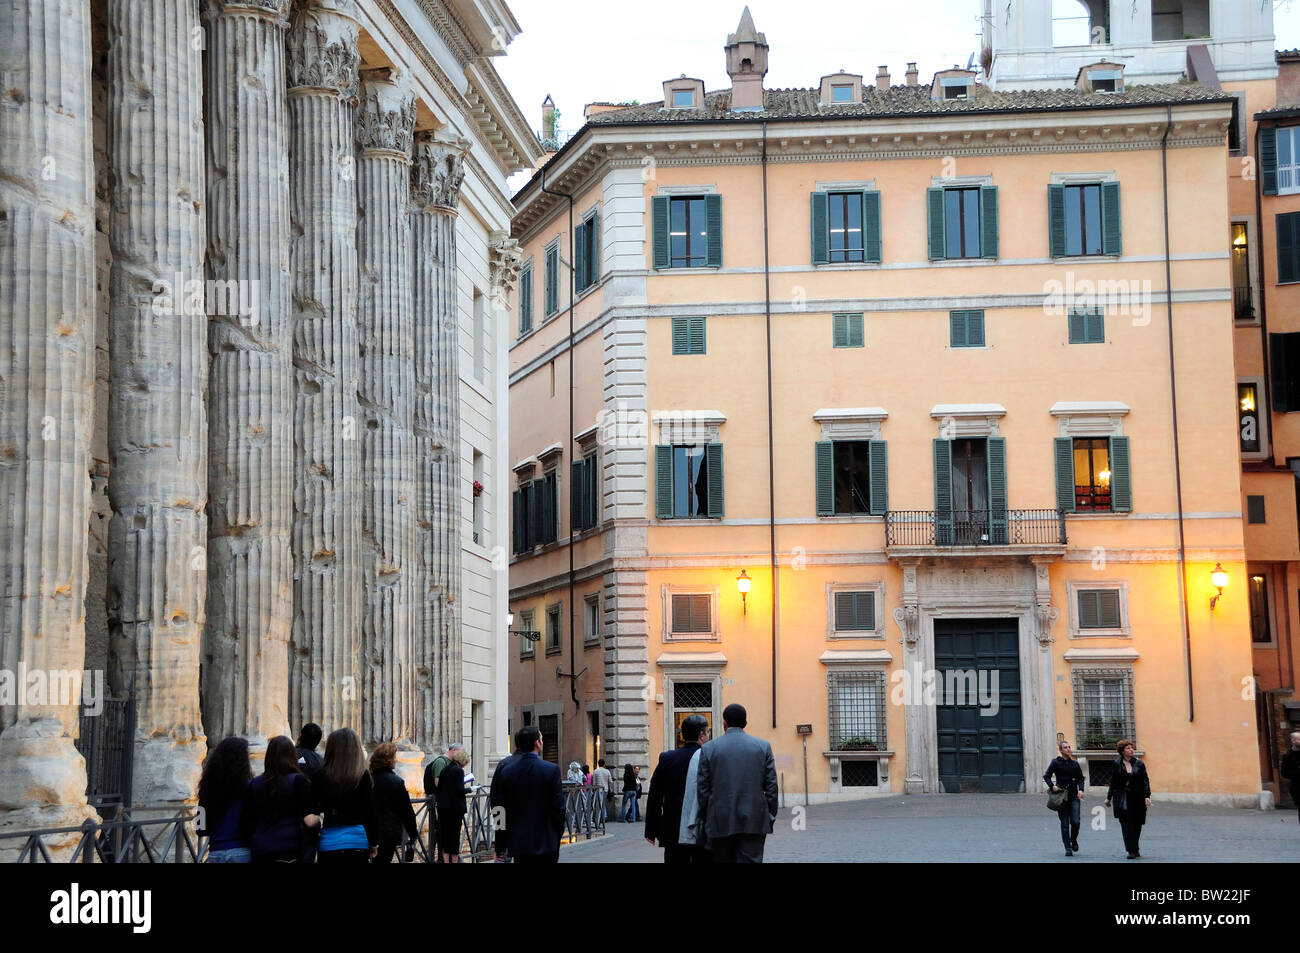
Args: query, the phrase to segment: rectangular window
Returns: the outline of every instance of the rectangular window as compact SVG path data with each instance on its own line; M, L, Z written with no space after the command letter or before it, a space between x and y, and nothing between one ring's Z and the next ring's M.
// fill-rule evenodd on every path
M834 441L835 502L835 514L871 513L870 498L870 441Z
M1079 512L1100 511L1112 511L1110 460L1110 442L1108 438L1075 438L1073 442L1075 498L1075 510Z
M700 355L706 353L706 329L704 317L693 316L689 317L672 317L672 354L677 355Z
M1108 70L1097 70L1089 73L1089 84L1092 91L1112 93L1116 92L1119 79L1118 71Z
M841 765L841 779L840 783L842 788L859 787L875 787L879 785L878 774L879 762L874 758L864 760L842 760Z
M674 108L688 108L694 106L694 91L690 89L673 90L672 97L673 99L672 104Z
M985 347L984 324L984 310L959 310L950 312L950 345L955 348L962 347Z
M711 617L711 595L707 593L697 594L672 594L670 598L671 606L671 633L675 635L680 634L708 634L712 632Z
M1256 384L1238 382L1238 389L1240 449L1242 453L1259 453L1262 449L1262 441L1260 431L1260 418L1258 410L1258 390Z
M513 495L513 534L514 552L518 554L531 552L535 546L556 542L558 534L557 520L558 512L556 498L558 488L555 471L551 471L542 477L520 485Z
M669 202L669 246L670 267L704 267L707 261L707 229L706 202L704 197L671 198Z
M585 624L584 631L584 639L587 644L599 642L601 637L599 598L598 594L585 598L584 607Z
M1300 282L1300 212L1277 214L1276 219L1278 257L1278 284Z
M1083 185L1067 185L1064 190L1065 196L1066 256L1102 255L1101 224L1101 184Z
M575 258L575 289L579 294L599 281L600 273L600 241L599 212L591 213L575 230L574 241L576 253Z
M599 521L599 480L598 457L593 453L572 464L570 491L572 528L574 532L580 532L595 527Z
M545 249L545 296L544 305L546 318L558 313L559 257L558 244L553 244Z
M876 628L875 595L874 591L839 591L834 593L835 613L835 631L865 631L874 632Z
M943 99L947 100L968 98L970 89L969 82L962 78L945 78L940 81L943 95Z
M864 346L863 314L858 313L833 314L833 348L859 348Z
M1247 503L1247 520L1248 524L1266 524L1266 512L1265 497L1262 495L1248 495L1246 499Z
M543 749L541 755L543 760L554 763L558 765L560 760L559 715L539 715L538 720L538 727L542 737Z
M1091 670L1075 670L1072 674L1074 693L1076 749L1088 751L1108 751L1113 757L1117 741L1125 738L1137 745L1134 721L1132 671L1125 669L1095 669Z
M533 519L530 505L533 501L533 493L529 483L521 483L512 495L512 548L516 555L530 552L533 546Z
M1288 194L1300 192L1300 126L1276 128L1277 178L1277 194Z
M486 370L487 340L487 324L485 312L486 304L486 297L476 287L473 294L472 326L473 338L473 378L481 383L485 380Z
M954 188L944 190L944 212L945 258L981 258L980 234L980 188Z
M1079 344L1105 343L1104 326L1104 317L1101 311L1091 312L1073 312L1068 315L1068 330L1069 344Z
M837 751L885 750L887 746L885 727L885 676L883 672L831 672L827 674L829 710L829 732L830 750Z
M546 620L545 643L547 655L558 653L561 649L561 608L558 604L547 608Z
M699 715L704 717L708 723L708 731L713 732L713 684L709 682L674 682L672 690L673 714L676 743L676 748L686 745L681 733L681 727L684 720L691 715Z
M1246 223L1232 223L1230 228L1231 268L1234 318L1239 321L1253 321L1255 317L1249 259L1248 231Z
M828 200L829 242L829 262L864 262L863 204L862 192L830 192Z
M1120 589L1081 589L1076 591L1079 629L1121 629L1120 595Z
M534 628L534 612L530 610L519 613L519 632L532 632ZM520 658L533 658L535 651L535 640L520 635Z
M521 270L519 292L519 331L520 337L532 330L533 284L533 268L531 262Z
M1253 571L1248 577L1249 591L1249 606L1253 643L1272 643L1267 580L1264 574Z
M707 517L711 515L709 508L709 462L705 445L673 446L673 517Z
M852 102L853 85L844 84L832 85L832 103L848 103Z
M1300 411L1300 332L1269 333L1269 355L1272 385L1272 410L1280 412Z
M473 451L472 517L473 540L476 544L485 545L485 528L484 524L485 512L483 494L485 490L485 472L484 455L478 451Z

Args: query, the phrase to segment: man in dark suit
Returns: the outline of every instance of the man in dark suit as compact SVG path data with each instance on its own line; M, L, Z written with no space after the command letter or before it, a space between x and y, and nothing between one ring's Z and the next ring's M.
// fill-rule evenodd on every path
M645 839L653 845L657 841L664 849L664 863L669 864L707 863L707 851L690 844L679 844L679 833L688 771L691 760L702 744L709 741L708 721L701 715L691 715L684 719L681 726L681 734L686 743L682 747L662 753L651 779L645 815Z
M724 734L702 747L698 769L698 792L699 814L716 863L762 863L766 834L772 832L778 808L778 787L773 753L769 742L746 735L747 712L740 704L730 704L723 711Z
M565 819L565 804L559 766L541 759L542 737L537 727L529 725L518 730L515 735L516 754L499 766L491 789L490 804L503 809L507 849L514 863L557 863Z

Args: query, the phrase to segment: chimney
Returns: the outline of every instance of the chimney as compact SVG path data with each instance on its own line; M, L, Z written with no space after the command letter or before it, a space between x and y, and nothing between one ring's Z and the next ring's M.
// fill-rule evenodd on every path
M545 141L550 140L555 140L557 134L555 118L555 106L549 93L545 98L542 105L542 134L541 138Z
M876 89L886 91L890 88L890 76L887 65L879 65L876 77Z
M916 62L907 62L906 79L907 86L914 86L918 85L919 79L919 73Z
M763 106L763 79L768 67L768 46L764 34L756 31L750 11L746 5L736 32L729 35L725 49L727 70L732 82L731 106L733 110L761 110Z

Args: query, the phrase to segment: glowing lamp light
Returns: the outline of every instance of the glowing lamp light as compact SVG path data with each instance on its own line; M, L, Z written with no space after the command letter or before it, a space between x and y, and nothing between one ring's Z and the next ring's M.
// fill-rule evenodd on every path
M1242 412L1250 412L1255 410L1255 397L1253 389L1244 392L1240 402Z
M742 614L747 614L747 596L751 589L752 579L747 575L747 571L742 569L741 575L737 577L737 588L742 597Z
M1228 584L1229 580L1228 574L1222 567L1220 563L1217 563L1212 573L1212 584L1218 589L1218 594L1211 599L1209 608L1213 611L1218 601L1222 595L1224 587Z
M1247 242L1247 238L1244 230L1237 233L1233 241L1234 248L1239 249L1245 249Z
M512 627L514 623L514 612L507 613L507 627L508 629Z

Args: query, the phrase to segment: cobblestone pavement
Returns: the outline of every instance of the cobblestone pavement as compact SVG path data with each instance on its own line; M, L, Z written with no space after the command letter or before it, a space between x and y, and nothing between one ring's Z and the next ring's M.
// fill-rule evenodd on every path
M1067 864L1110 862L1141 864L1168 862L1290 862L1300 860L1300 829L1294 809L1267 811L1153 803L1141 840L1142 859L1126 862L1119 824L1110 811L1100 810L1103 798L1085 797L1079 854L1065 858L1057 818L1045 809L1045 795L964 795L901 796L781 810L773 834L766 839L765 862L1056 862ZM661 863L663 851L644 842L644 825L609 822L607 837L566 847L561 852L561 863Z

